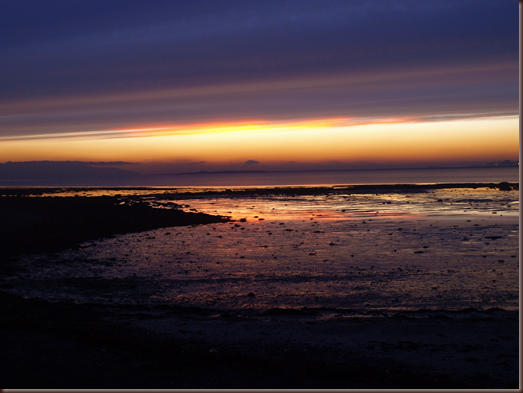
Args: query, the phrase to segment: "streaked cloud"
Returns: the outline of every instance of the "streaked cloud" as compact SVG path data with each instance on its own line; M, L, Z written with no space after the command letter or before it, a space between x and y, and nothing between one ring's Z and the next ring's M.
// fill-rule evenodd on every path
M26 143L27 158L38 153L38 142L56 143L108 141L96 149L116 150L116 140L127 146L136 138L207 137L214 141L217 134L231 141L239 134L260 133L305 133L309 130L335 129L350 133L362 125L427 123L466 119L488 119L517 116L519 112L519 24L516 4L510 1L444 0L435 2L405 1L352 1L266 0L261 2L231 1L119 1L18 0L4 3L0 17L0 143ZM194 162L211 161L204 156L185 157L176 151L176 159ZM82 150L82 159L91 160L88 152ZM257 154L249 151L240 163Z

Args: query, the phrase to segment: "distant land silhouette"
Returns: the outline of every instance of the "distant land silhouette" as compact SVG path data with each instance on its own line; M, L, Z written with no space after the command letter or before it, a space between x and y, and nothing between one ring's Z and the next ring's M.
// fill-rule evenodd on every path
M519 166L519 162L507 160L499 162L492 162L487 164L487 167L517 167Z
M464 166L432 166L407 168L385 167L380 168L378 167L373 168L331 169L316 169L272 170L225 170L211 171L205 170L192 172L168 173L152 174L152 176L162 176L185 175L195 175L218 174L231 174L254 173L273 173L296 172L333 172L356 171L362 171L369 170L367 171L380 170L395 170L426 169L453 169L476 168L505 167L518 167L520 162L514 161L506 160L504 161L494 162Z
M205 170L189 172L156 173L145 175L141 173L114 167L118 166L133 165L133 169L139 169L141 164L121 161L102 162L72 161L33 161L0 163L0 180L9 181L36 180L74 179L99 178L124 178L156 176L199 175L261 173L286 173L309 172L339 172L383 170L420 169L450 169L502 167L519 167L519 162L506 160L495 162L462 166L443 166L445 165L405 168L387 167L331 169L283 169L277 170L273 169L239 170Z
M112 165L116 165L131 164L126 162L92 162L70 161L43 161L11 162L10 161L0 165L0 180L26 180L49 179L72 179L83 178L106 177L134 177L143 175L136 172L110 167Z

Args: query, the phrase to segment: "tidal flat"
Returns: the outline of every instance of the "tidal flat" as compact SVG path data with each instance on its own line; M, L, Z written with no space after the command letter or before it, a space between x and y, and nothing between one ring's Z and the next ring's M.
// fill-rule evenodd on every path
M250 356L260 368L248 370L251 380L231 364L229 370L244 375L230 382L210 378L181 382L181 376L170 376L161 387L195 387L197 382L212 388L284 388L283 368L269 365L281 363L285 347L307 350L307 388L386 388L517 387L519 350L519 201L518 184L500 184L204 189L54 189L26 190L15 198L13 190L4 191L2 211L15 225L2 227L6 238L30 232L35 240L24 240L27 245L4 256L1 289L14 302L40 301L48 307L65 307L69 310L89 310L103 324L131 329L140 336L194 345L183 353L196 353L226 366L233 356ZM99 217L93 201L107 201L113 208L124 209L126 220L104 213L106 223L120 222L114 228L89 223L101 233L84 233L81 220L68 220L53 213L55 227L66 220L67 233L83 232L83 236L56 237L57 247L36 240L45 222L43 211L20 208L15 216L12 208L5 208L17 198L34 205L50 199L58 206L74 203L90 217ZM30 318L4 317L4 326L35 326ZM131 387L150 388L143 382L134 381ZM153 215L159 216L144 226L144 219ZM174 350L178 360L185 358L181 350ZM175 214L170 221L158 218Z

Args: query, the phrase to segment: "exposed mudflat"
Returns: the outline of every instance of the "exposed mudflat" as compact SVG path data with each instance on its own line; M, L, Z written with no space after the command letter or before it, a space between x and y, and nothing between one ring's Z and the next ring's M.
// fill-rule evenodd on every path
M228 215L232 221L157 229L88 242L69 250L20 258L17 264L24 272L7 280L15 293L48 299L115 304L186 305L230 310L283 308L324 307L351 311L355 314L379 313L384 314L425 309L456 311L471 308L482 310L493 308L517 311L519 303L519 204L517 191L501 191L485 188L465 190L452 189L418 192L350 194L342 192L313 195L232 195L182 197L144 196L119 202L130 208L146 203L156 207L155 213L191 213L202 212L213 216L199 215L207 220Z
M168 340L190 342L213 357L231 353L253 356L266 362L281 361L285 347L307 349L310 387L364 388L369 387L436 387L436 379L460 387L513 387L518 385L519 239L519 194L510 187L475 186L468 188L371 187L311 189L211 190L204 191L126 190L107 191L118 207L167 213L193 213L193 217L217 217L204 225L171 226L162 224L143 232L134 230L104 239L92 237L89 241L49 252L18 254L8 261L17 268L3 275L0 288L15 295L79 307L87 307L107 322ZM66 198L81 201L98 200L103 190L54 190L54 196L69 196L71 192L86 197ZM382 372L381 386L354 376L358 365L366 365L365 373ZM37 214L20 208L26 228L33 227ZM406 371L413 385L386 375ZM331 385L324 377L326 368L338 369ZM282 387L281 383L253 385L240 387ZM228 215L230 222L219 219Z

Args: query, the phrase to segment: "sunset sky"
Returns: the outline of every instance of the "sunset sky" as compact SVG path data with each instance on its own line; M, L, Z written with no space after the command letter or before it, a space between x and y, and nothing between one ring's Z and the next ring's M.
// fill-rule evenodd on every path
M215 1L5 0L0 7L0 161L128 161L118 167L148 173L211 170L301 169L446 166L519 159L519 105L518 2L510 0L474 1L306 1Z

